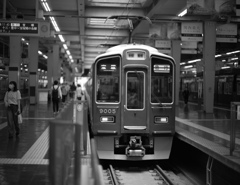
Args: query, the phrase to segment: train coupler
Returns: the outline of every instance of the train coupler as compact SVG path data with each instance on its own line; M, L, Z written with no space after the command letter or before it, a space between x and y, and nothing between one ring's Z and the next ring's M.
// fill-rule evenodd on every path
M129 146L126 148L125 153L128 157L133 157L131 156L138 157L143 157L145 154L145 149L142 145L141 136L132 136L130 137Z

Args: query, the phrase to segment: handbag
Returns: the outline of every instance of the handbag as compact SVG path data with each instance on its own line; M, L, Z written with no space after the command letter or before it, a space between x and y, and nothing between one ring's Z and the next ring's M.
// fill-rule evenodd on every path
M18 117L18 123L21 124L22 124L23 120L22 122L22 114L19 114Z

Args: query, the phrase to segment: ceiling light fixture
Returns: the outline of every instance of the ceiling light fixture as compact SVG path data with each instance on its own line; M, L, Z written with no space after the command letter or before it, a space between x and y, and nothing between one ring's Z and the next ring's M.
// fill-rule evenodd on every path
M53 25L55 30L58 32L60 32L60 30L56 22L54 17L50 16L50 19Z
M236 50L238 51L229 52L225 53L228 55L238 53L240 52L240 50Z
M61 42L65 42L65 40L62 35L58 35L58 36L61 41Z
M51 10L47 2L47 0L41 0L43 6L45 10L46 11L50 12Z
M180 14L179 12L178 17L182 17L187 14L187 9L184 9Z

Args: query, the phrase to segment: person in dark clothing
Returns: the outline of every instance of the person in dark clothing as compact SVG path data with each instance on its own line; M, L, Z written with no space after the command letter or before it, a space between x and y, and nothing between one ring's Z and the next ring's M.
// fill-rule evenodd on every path
M52 94L53 110L54 114L58 113L59 109L59 100L63 98L62 97L61 89L58 84L58 81L54 81L54 84L52 88Z
M74 83L73 81L73 83L70 87L70 94L69 92L70 98L73 98L74 96L75 90L76 92L76 87Z
M189 91L187 86L186 86L184 91L183 92L183 96L185 104L187 105L189 96Z

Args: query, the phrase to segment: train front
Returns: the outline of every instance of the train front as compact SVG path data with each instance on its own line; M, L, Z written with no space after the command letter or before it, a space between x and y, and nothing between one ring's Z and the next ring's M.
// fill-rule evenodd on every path
M115 53L111 52L98 58L93 67L93 74L92 78L93 82L92 105L92 131L97 144L98 155L100 159L133 160L145 160L168 159L170 154L173 136L175 129L175 112L174 99L175 93L174 88L175 84L175 64L173 59L167 56L158 53L154 48L148 47L138 47L128 47L118 52L117 47Z

